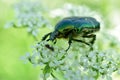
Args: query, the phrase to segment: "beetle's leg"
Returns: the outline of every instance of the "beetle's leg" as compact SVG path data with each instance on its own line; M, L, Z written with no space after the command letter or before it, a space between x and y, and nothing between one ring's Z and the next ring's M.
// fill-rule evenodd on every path
M71 39L74 41L83 43L89 46L90 46L90 44L84 41L76 39Z
M90 46L90 50L94 50L93 49L92 45L84 41L76 39L71 39L74 41L83 43L89 46Z
M91 38L93 39L89 42L93 45L96 39L96 35L95 34L91 34L89 35L85 35L82 37Z
M66 48L66 53L68 51L71 45L72 41L70 38L68 42L69 45L67 49Z
M67 49L66 48L66 53L68 51L71 45L72 41L72 34L70 34L69 37L68 45L69 45Z
M42 41L46 39L51 33L51 32L47 34L42 38Z
M95 36L94 34L90 36L94 39L91 40L91 44L95 44L94 43L96 39L96 35Z
M52 51L54 51L54 48L49 45L50 44L46 44L45 47L46 47ZM46 40L46 39L51 33L52 32L49 33L44 36L43 35L42 41ZM47 39L48 42L50 39ZM39 43L38 42L38 44L39 44Z

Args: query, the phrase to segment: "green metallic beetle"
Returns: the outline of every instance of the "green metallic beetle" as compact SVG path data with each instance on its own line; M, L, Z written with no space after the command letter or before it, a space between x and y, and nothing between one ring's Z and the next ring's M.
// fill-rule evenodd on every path
M59 38L63 38L68 39L68 43L69 45L67 49L65 50L68 51L71 45L72 41L75 41L83 43L91 47L89 48L92 49L93 49L92 46L93 45L96 38L96 35L93 33L100 30L100 24L95 18L89 17L68 17L66 18L65 18L57 23L55 27L54 31L47 34L42 38L42 41L46 40L46 38L48 42L49 41L54 41L52 42L56 43L56 39ZM89 42L84 42L86 41L76 39L76 37L79 37L77 36L84 38L91 38L93 39ZM54 50L53 48L49 46L48 48L54 51ZM48 40L47 38L49 36ZM47 44L46 48L48 46Z

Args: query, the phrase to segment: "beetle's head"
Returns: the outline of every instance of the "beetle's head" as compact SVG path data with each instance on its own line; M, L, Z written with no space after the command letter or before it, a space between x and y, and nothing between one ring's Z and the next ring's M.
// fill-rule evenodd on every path
M50 36L49 40L54 41L57 37L59 33L58 31L53 31Z

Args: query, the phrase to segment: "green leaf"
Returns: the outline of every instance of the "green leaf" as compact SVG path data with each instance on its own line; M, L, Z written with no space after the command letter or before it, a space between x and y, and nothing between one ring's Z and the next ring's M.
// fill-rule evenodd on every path
M53 75L59 80L66 80L64 77L64 75L62 71L57 71L53 70Z
M43 70L43 74L51 73L52 71L51 67L47 64Z

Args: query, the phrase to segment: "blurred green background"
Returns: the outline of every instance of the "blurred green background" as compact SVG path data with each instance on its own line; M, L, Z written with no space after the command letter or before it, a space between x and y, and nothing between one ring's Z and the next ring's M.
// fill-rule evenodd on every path
M30 52L32 51L31 47L35 42L32 36L29 36L25 29L17 29L13 28L5 29L4 26L9 20L13 19L15 14L14 13L13 4L14 4L19 1L15 0L0 0L0 80L39 80L40 69L39 67L35 67L29 63L25 64L24 63L24 62L20 60L20 57L24 55L26 52ZM94 11L94 10L99 12L103 17L102 19L104 20L107 26L104 27L104 29L114 29L119 26L120 27L119 23L120 17L120 0L94 0L90 1L86 0L49 0L44 0L42 1L45 6L50 9L54 9L57 8L62 7L64 3L71 3L77 5L85 5L89 7ZM120 28L115 31L119 33L114 33L117 38L120 39L120 37L116 34L120 34ZM119 80L119 76L118 79L117 78L113 80L118 80ZM41 38L42 35L40 35L40 40ZM51 24L54 25L56 24ZM44 32L43 34L45 34Z

